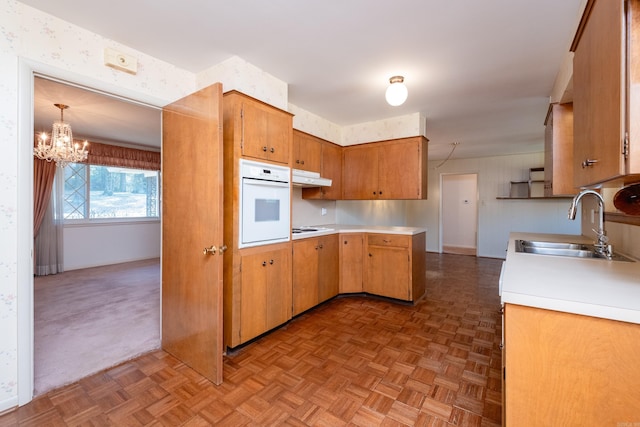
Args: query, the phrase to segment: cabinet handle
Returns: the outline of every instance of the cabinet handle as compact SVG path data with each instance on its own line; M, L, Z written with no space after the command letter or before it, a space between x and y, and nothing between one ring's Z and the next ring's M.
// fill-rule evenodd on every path
M305 162L304 161L303 159L300 163L301 163L303 166Z
M374 256L370 253L367 255L370 257Z
M275 151L275 150L272 146L270 149L271 154L272 153L276 152Z
M275 264L274 263L274 261L272 258L269 263L271 265Z
M586 160L582 162L582 168L590 167L594 165L600 161L597 159L586 159Z
M262 147L262 148L265 153L267 151L267 147L265 146Z
M381 191L380 190L378 194L381 195L384 193Z
M386 243L391 243L391 240L383 239L383 242Z
M374 190L373 195L376 195L378 193L375 191Z
M262 264L263 267L266 266L266 261L263 261Z
M345 245L349 242L345 240L344 243Z
M319 246L320 249L323 249L323 245L321 243Z

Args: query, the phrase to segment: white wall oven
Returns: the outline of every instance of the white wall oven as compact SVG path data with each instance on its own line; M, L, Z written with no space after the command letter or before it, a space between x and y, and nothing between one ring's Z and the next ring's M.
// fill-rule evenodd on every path
M289 241L290 237L290 169L286 167L240 159L240 187L239 198L240 202L239 235L239 248Z

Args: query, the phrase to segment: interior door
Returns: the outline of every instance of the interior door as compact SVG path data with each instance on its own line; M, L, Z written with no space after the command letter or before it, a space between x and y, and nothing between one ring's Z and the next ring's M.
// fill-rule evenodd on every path
M217 83L170 104L163 109L162 185L162 348L216 384L222 383L223 325L222 295L223 291L223 260L219 248L223 243L223 173L222 136L222 85ZM202 250L216 245L215 253Z

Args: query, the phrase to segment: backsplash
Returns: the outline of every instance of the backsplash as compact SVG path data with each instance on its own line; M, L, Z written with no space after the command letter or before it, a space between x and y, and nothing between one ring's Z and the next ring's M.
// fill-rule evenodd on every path
M292 227L296 227L312 225L334 224L337 222L336 213L336 201L326 200L306 200L302 199L302 189L299 187L293 187L292 206ZM322 216L322 209L326 209L326 214Z

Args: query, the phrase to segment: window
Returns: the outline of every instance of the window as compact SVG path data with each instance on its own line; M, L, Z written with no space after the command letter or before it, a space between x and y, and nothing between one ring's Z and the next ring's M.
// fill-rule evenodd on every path
M159 218L159 173L156 171L118 167L91 165L80 163L71 163L64 169L64 220L116 219L139 218Z

